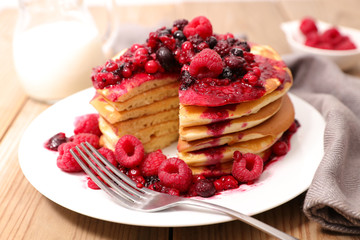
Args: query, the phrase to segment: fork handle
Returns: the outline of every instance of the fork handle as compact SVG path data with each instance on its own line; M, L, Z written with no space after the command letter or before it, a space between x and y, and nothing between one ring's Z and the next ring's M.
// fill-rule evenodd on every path
M293 237L271 226L252 217L233 210L225 207L207 202L195 200L193 199L185 199L181 202L186 204L191 205L202 207L209 209L215 210L220 212L225 213L236 218L241 221L250 225L262 231L279 239L286 240L298 240L298 238Z

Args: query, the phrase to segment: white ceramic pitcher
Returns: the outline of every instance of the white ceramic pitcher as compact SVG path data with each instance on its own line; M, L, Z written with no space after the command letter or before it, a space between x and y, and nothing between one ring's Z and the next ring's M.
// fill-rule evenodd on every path
M24 89L28 95L34 99L50 103L54 102L78 91L91 86L91 81L90 77L92 68L104 62L105 58L105 50L108 55L110 51L108 42L104 42L85 3L81 0L19 0L19 16L15 31L13 43L13 48L14 60L16 71ZM112 0L102 2L111 12Z

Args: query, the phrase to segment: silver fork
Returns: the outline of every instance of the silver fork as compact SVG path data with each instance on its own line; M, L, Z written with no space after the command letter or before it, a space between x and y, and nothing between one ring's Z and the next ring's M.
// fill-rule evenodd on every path
M77 155L74 149L70 150L72 155L83 169L98 186L107 193L119 204L124 207L129 209L147 212L155 212L170 208L184 204L202 207L224 213L236 218L258 229L279 239L290 240L297 239L277 229L254 218L231 209L204 201L170 195L168 194L156 192L144 187L139 188L136 183L125 174L120 171L104 157L90 144L87 142L80 144L81 148L78 146L74 147L78 153ZM92 168L107 184L101 181L91 170ZM83 159L91 168L91 169L81 160ZM81 157L78 156L79 153Z

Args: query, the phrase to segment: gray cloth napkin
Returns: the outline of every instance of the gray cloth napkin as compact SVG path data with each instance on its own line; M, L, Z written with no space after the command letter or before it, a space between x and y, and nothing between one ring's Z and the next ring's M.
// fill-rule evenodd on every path
M293 72L294 82L291 92L307 101L321 113L326 122L324 138L324 156L316 172L312 183L307 192L303 208L304 213L308 218L317 222L325 229L343 233L360 234L360 78L353 77L344 73L333 63L324 59L301 55L288 55L283 58Z

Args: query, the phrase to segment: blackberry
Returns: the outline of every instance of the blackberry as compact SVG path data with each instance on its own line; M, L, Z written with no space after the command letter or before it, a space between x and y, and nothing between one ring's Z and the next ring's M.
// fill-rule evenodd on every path
M194 48L198 50L198 46L202 44L204 42L203 38L200 35L196 34L191 36L188 38L188 42L189 40L192 44Z
M148 177L145 177L145 182L146 180L145 185L145 187L148 187L153 184L158 183L160 181L158 177L159 176L152 176Z
M244 51L240 48L235 47L231 49L230 52L232 55L237 56L243 57L244 56L243 52Z
M179 30L183 30L184 27L188 24L188 20L184 19L179 19L175 21L174 20L173 26L178 28Z
M232 79L233 75L232 70L231 71L230 67L225 67L223 70L222 74L221 74L220 78L227 79L225 78L229 79Z
M222 57L223 57L229 54L230 48L229 43L225 40L220 40L220 42L219 40L214 48L215 51Z
M159 31L158 36L159 37L169 35L171 34L171 29L163 29Z
M195 80L190 74L188 71L184 71L181 73L180 82L180 89L183 90L187 90L195 81Z
M237 44L245 51L248 52L250 52L251 48L250 47L246 41L242 41Z
M226 57L225 60L226 65L230 67L232 69L240 68L243 67L243 66L246 62L244 58L240 57L232 56L228 56L230 57Z

